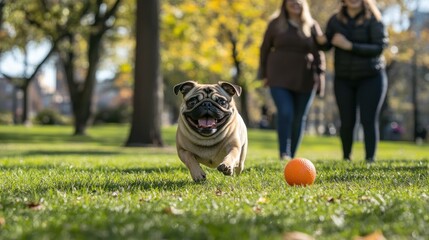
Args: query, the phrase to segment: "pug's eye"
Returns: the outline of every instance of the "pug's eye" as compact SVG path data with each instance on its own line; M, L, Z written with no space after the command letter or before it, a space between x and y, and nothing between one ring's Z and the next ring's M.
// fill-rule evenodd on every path
M196 105L198 101L197 98L192 98L190 99L186 102L186 104L187 108L191 108L195 106Z
M227 106L227 101L225 99L221 98L219 98L218 100L217 98L217 103L222 106Z

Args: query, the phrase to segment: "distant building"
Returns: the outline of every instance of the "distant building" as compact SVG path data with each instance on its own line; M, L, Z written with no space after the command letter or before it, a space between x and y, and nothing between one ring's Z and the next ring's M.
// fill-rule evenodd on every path
M111 108L115 108L119 107L120 104L118 98L119 94L119 90L114 84L114 79L110 79L112 80L106 80L99 82L98 81L95 88L94 101L95 105L94 106L96 111L101 110L103 110Z
M12 108L12 101L11 101L14 89L12 85L5 79L4 78L0 78L0 113L10 112Z
M47 107L50 102L48 89L46 86L44 77L43 72L36 75L36 79L30 83L28 90L28 116L31 118L35 116L39 111ZM18 116L22 114L23 110L23 93L13 85L6 79L0 77L0 113L12 113L14 108L14 100L16 104L16 112Z
M414 11L413 14L413 15L410 19L410 25L409 29L416 31L420 31L425 29L429 29L429 12Z
M57 111L61 114L63 115L70 116L72 115L71 102L69 93L65 76L62 65L59 61L56 61L55 67L56 69L55 90L51 98L52 99L51 108Z

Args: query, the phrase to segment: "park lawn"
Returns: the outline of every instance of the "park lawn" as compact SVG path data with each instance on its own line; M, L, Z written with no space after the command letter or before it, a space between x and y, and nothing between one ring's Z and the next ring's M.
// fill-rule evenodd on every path
M276 135L273 131L249 130L249 151L245 170L239 177L226 177L214 169L205 168L208 179L205 183L197 184L192 182L189 172L177 157L174 145L175 126L162 129L166 148L124 148L123 144L128 134L128 126L92 126L85 137L71 137L72 127L32 127L0 126L0 239L282 239L285 233L295 231L304 232L318 239L350 239L379 231L388 239L427 239L429 235L429 148L428 144L419 146L406 142L380 142L377 162L369 166L363 163L363 147L361 142L356 143L354 149L354 161L350 163L340 160L340 144L337 137L319 137L305 136L298 155L312 160L317 170L317 178L314 185L307 187L290 187L284 182L283 171L285 163L277 159Z

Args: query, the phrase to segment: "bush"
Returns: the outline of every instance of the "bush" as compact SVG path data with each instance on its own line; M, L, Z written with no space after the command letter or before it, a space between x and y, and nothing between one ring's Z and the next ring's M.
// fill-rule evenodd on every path
M103 109L97 112L95 116L95 122L96 124L103 123L127 123L130 121L131 117L131 108L127 106L123 105L122 105L115 108L111 108Z
M0 125L9 125L13 124L13 118L11 113L0 113Z
M65 123L62 116L57 112L55 110L49 109L44 109L37 114L34 120L36 124L45 125L64 125Z

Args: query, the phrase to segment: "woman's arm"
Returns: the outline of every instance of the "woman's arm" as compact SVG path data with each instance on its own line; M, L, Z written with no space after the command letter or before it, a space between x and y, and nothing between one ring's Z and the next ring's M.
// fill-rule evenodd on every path
M314 55L314 60L312 64L312 68L314 69L314 73L313 71L314 76L315 86L317 90L316 92L318 96L323 97L324 95L325 83L325 79L326 61L324 52L319 50L318 48L315 48L312 53L313 57ZM327 44L327 41L328 42L326 37L323 33L318 23L316 22L315 21L312 31L313 38L316 45L317 46Z
M315 25L316 29L315 34L315 39L319 49L323 51L329 51L333 46L331 42L333 36L335 32L334 27L336 19L334 14L329 20L326 26L325 34L324 35L319 25Z
M353 46L351 50L354 53L361 56L371 57L375 57L380 55L387 46L388 44L388 36L387 32L383 23L375 20L376 19L372 19L369 28L370 40L372 41L369 43L353 43Z
M322 30L320 26L317 22L314 22L313 29L312 28L313 35L317 44L321 46L327 44L327 39Z
M326 64L326 60L324 52L320 51L316 51L315 54L315 67L316 71L313 73L317 75L315 77L314 75L315 83L317 88L316 92L319 97L323 97L324 96L325 88L325 78Z
M349 51L353 49L353 43L346 38L343 34L339 33L335 33L331 41L332 45L336 47L340 48L344 50L348 50Z

